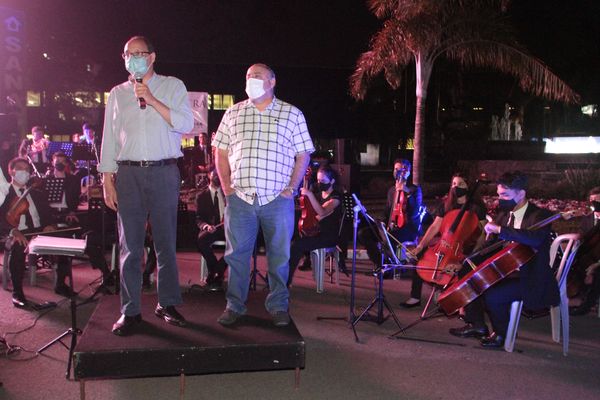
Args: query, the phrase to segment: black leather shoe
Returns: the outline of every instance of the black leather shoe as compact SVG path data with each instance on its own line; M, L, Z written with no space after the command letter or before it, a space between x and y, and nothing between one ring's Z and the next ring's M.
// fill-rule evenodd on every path
M495 349L502 348L504 345L505 339L504 337L493 332L492 334L481 339L480 342L481 346L485 348Z
M159 318L163 319L166 322L172 325L178 326L182 326L186 325L186 321L184 317L176 310L174 306L162 307L159 303L155 310L155 315Z
M452 335L463 338L468 338L472 337L477 338L483 338L489 335L488 327L475 327L469 323L464 326L460 328L450 328L448 332Z
M224 326L228 326L232 325L236 322L237 322L240 317L242 317L243 314L238 313L228 308L223 312L223 314L218 318L217 322L220 324Z
M142 317L140 313L134 316L126 316L123 313L116 323L114 323L112 329L112 333L119 336L125 336L131 334L135 326L142 322Z
M214 280L209 283L206 284L205 288L207 291L214 292L224 292L223 283L221 280Z
M23 293L13 293L12 298L12 302L14 307L21 308L27 308L28 304L28 302Z
M66 297L71 297L76 296L76 293L68 286L64 284L63 285L59 285L54 288L54 292L59 295Z

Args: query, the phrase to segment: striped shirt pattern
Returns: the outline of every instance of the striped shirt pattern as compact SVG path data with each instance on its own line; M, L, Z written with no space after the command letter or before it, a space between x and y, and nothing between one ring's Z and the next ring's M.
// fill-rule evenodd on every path
M272 103L261 113L249 99L231 106L225 113L212 143L217 149L228 150L228 158L231 170L232 187L241 199L252 205L256 196L260 206L267 204L277 197L289 183L297 154L314 151L314 147L308 131L304 116L299 109L274 97Z

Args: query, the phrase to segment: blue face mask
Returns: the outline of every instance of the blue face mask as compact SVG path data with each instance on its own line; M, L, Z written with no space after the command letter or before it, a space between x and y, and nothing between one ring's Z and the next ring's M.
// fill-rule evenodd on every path
M136 78L140 78L144 76L148 72L149 66L147 62L146 57L141 57L137 58L133 56L130 56L125 59L125 67L128 72Z

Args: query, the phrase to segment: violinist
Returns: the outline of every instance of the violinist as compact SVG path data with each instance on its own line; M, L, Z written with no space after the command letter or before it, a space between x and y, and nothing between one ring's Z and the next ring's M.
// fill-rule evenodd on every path
M583 300L580 305L569 310L570 315L577 316L588 314L593 306L597 304L600 297L600 246L598 237L600 230L600 186L592 188L589 194L589 201L593 212L582 221L583 240L577 254L576 260L573 265L571 273L576 274L580 273L583 280L584 290Z
M434 213L434 220L425 233L414 250L412 254L420 255L439 234L445 216L452 210L460 209L467 200L467 196L469 187L466 177L460 173L456 173L452 176L450 188L442 203L438 206ZM412 279L410 298L400 305L405 308L411 308L421 305L421 293L423 281L416 272ZM486 206L478 195L474 193L468 210L476 214L482 229L486 222ZM482 234L477 243L468 243L467 248L462 250L463 254L468 253L475 247L482 244L484 239Z
M25 233L46 232L56 230L52 213L47 201L46 193L40 190L32 190L27 187L31 176L31 168L27 159L21 158L15 158L10 161L8 166L11 179L11 184L5 200L0 209L0 215L4 216L0 222L0 235L10 235L5 244L5 251L9 251L8 264L13 286L12 302L15 307L24 308L30 306L24 294L22 282L25 268L25 254L28 243ZM59 263L56 273L58 277L66 277L68 270L67 265ZM56 286L55 291L70 291L70 288Z
M550 225L534 230L528 230L527 228L549 217L551 213L529 202L527 198L527 176L520 172L504 173L497 182L498 205L499 212L495 220L486 224L484 230L489 239L486 244L490 244L498 240L512 241L529 246L536 250L535 257L511 274L491 287L480 297L466 306L464 320L468 323L460 328L452 328L448 331L454 336L479 338L483 348L503 348L510 318L510 308L513 301L522 300L526 309L535 310L558 305L560 300L557 282L549 265L549 253L551 242ZM484 311L488 313L493 330L489 332L484 320Z
M388 229L391 235L400 242L415 241L419 235L420 223L420 209L422 205L422 192L420 186L407 182L411 172L411 165L410 161L403 159L396 159L394 162L394 169L393 174L395 181L395 185L388 190L386 208L384 219L389 222ZM377 246L378 241L371 229L367 227L362 229L359 233L359 241L366 247L369 258L375 265L377 271L381 266L381 256ZM403 223L400 227L395 219L389 218L393 213L395 209L402 211ZM402 204L398 204L395 200L401 197L403 198ZM367 273L372 276L372 271ZM404 196L400 196L403 192Z
M304 196L310 202L317 214L316 218L319 222L320 232L315 236L307 236L296 239L292 244L290 251L290 271L287 285L291 285L295 270L300 260L304 254L318 248L335 247L338 242L340 223L342 215L342 209L341 204L342 194L336 188L336 180L337 174L330 166L324 165L319 168L317 175L316 189L314 192L306 188L302 188L300 194Z

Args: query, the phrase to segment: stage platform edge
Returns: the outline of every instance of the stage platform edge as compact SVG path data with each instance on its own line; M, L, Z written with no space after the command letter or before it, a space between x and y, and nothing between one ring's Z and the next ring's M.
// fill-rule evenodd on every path
M184 304L177 308L188 321L187 327L177 327L169 325L153 314L157 295L143 295L142 306L143 321L132 336L119 337L111 333L111 327L119 315L119 297L114 295L102 297L78 341L74 354L74 376L76 380L114 379L260 371L294 369L298 372L305 367L305 343L293 321L285 328L274 327L269 316L263 305L266 293L249 293L247 315L232 328L223 327L215 321L223 311L226 304L223 293L196 292L184 294Z

